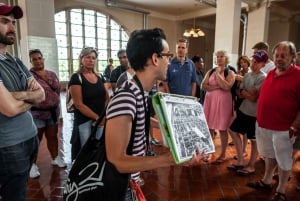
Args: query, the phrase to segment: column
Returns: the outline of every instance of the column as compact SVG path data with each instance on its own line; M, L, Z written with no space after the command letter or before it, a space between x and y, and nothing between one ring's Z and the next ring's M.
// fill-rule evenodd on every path
M255 43L262 41L267 42L268 40L269 20L270 11L268 3L265 0L265 2L258 4L249 7L248 16L247 36L246 41L246 55L251 57L253 53L252 48Z
M215 51L220 50L226 50L231 57L231 62L230 62L232 66L236 67L236 62L238 58L240 28L241 3L241 0L217 0L216 17L216 22L215 45Z

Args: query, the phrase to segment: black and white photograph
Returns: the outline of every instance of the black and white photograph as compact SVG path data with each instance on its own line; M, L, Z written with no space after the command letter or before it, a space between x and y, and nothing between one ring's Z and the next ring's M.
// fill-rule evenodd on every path
M160 115L164 115L164 121L161 123L165 123L168 128L167 129L169 133L169 142L173 145L169 145L176 156L176 162L180 163L185 161L191 158L193 154L196 150L198 148L206 153L210 153L215 152L215 148L207 125L202 106L195 98L191 97L160 93L156 95L159 96L162 111Z

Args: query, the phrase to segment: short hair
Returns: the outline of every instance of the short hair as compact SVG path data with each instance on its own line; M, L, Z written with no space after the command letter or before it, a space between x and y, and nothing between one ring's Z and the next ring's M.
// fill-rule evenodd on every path
M225 50L219 50L215 52L215 56L219 55L220 54L224 56L225 56L226 60L226 64L227 66L230 62L230 58L228 52Z
M250 60L248 56L244 55L243 55L239 57L237 61L237 67L239 71L241 67L240 63L240 60L242 60L247 63L248 66L250 66Z
M203 63L204 61L202 60L204 59L199 56L195 55L192 59L192 60L194 63L198 62Z
M39 53L43 58L43 55L40 49L33 49L29 50L29 57L31 60L31 56L36 53Z
M188 40L184 38L179 38L181 39L178 39L177 43L182 42L182 43L186 43L186 47L190 46L189 45L189 41Z
M127 44L127 50L126 48L127 57L129 61L131 68L132 68L136 71L143 71L147 63L147 60L152 57L153 53L157 53L158 54L162 52L164 48L163 44L163 40L167 40L165 34L162 29L158 28L153 28L155 29L148 29L136 30L133 32L131 34Z
M120 55L124 53L126 53L126 50L124 49L120 49L117 53L118 58L119 56Z
M290 52L291 55L295 57L296 57L296 48L293 42L289 41L282 41L278 43L273 47L272 52L272 54L274 54L276 50L279 46L287 46L289 48Z
M261 50L269 51L269 44L265 42L259 42L255 44L252 48L252 49L256 49Z

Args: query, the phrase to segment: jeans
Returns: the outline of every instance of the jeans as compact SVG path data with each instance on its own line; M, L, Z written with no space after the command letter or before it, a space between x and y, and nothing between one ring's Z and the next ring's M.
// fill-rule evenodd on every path
M89 121L88 121L84 123L79 125L78 127L79 131L79 135L80 139L81 147L83 147L85 143L86 143L88 139L91 134L91 129L93 121L91 120ZM98 127L96 135L96 138L99 139L101 138L103 132L103 128L105 127L101 126L103 127Z
M36 136L32 138L19 144L8 147L0 148L0 194L2 197L2 201L26 201L26 188L28 176L29 172L35 156L36 156L38 149L39 140Z

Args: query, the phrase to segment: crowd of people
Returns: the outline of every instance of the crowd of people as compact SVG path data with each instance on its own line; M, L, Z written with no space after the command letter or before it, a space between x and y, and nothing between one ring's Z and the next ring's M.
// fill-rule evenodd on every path
M72 139L72 160L76 160L76 156L91 134L91 126L99 117L102 112L106 110L106 118L99 125L96 136L100 139L105 127L106 158L121 173L128 174L141 185L145 184L139 172L156 168L176 165L170 151L159 155L147 149L149 143L159 146L162 144L153 136L152 128L159 128L157 118L151 106L151 96L157 91L188 96L196 96L203 107L204 113L212 139L219 133L221 141L221 150L214 161L210 161L211 155L207 156L200 150L196 150L196 154L184 165L199 165L200 160L218 165L225 161L229 134L236 149L236 163L226 167L231 171L236 171L237 175L246 176L255 173L255 163L259 155L264 159L265 170L262 180L248 182L247 186L256 189L273 190L272 179L277 173L278 183L272 201L286 201L286 185L291 174L295 154L300 148L300 53L296 51L295 45L289 41L283 41L276 44L272 51L273 61L269 55L269 45L262 41L253 46L253 53L250 57L243 55L237 60L237 73L229 67L230 59L228 52L219 49L215 53L215 65L205 72L203 58L198 55L189 60L188 55L189 42L185 39L179 39L176 44L176 55L170 53L166 36L161 28L135 30L130 36L126 49L120 50L117 55L121 65L114 67L111 58L103 76L94 70L98 55L97 50L92 47L84 47L80 53L78 71L71 76L68 86L75 105ZM52 159L50 163L63 168L67 166L60 155L57 136L60 111L60 84L56 73L45 68L43 53L38 49L30 50L29 56L32 66L29 71L21 60L13 56L7 50L15 41L15 25L15 21L23 16L23 10L18 6L10 6L0 4L0 102L0 194L2 201L26 201L26 185L28 177L36 178L40 175L36 161L39 143L45 134L48 149ZM131 155L126 153L131 134L134 128L133 146ZM250 158L247 164L244 159L248 140L251 145ZM132 201L131 192L127 191L125 195L121 195L125 200ZM296 188L300 190L300 180ZM136 127L132 128L134 118Z

